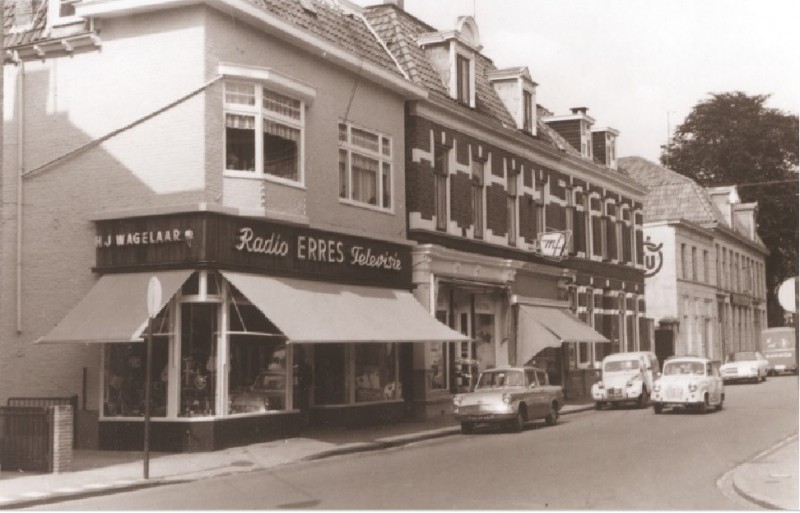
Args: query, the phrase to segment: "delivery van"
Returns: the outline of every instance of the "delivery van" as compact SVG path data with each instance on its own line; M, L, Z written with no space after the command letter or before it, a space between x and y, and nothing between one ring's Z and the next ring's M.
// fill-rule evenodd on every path
M785 372L790 372L797 373L798 367L796 348L796 336L794 327L778 327L763 330L761 334L761 351L769 363L769 373L773 375Z

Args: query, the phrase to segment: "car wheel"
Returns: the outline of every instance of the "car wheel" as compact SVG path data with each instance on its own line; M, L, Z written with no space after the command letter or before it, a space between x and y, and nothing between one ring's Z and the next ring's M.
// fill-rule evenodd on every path
M706 414L707 413L711 411L710 399L708 393L707 393L705 394L704 395L704 399L702 404L700 408L700 413Z
M524 415L523 409L521 406L514 419L511 423L510 427L512 432L521 432L523 429L525 420Z
M595 402L595 408L596 410L600 410L603 408L604 404L602 401L599 401Z
M558 421L559 414L556 404L551 402L549 414L545 417L545 421L547 425L551 426L555 425Z
M649 394L645 388L643 387L642 391L640 395L637 400L637 406L640 408L644 408L646 407L649 400Z
M663 410L663 405L658 403L654 403L653 405L653 409L655 414L661 414Z
M767 373L765 373L762 378L762 382L765 382L767 379Z
M469 434L473 432L474 428L474 424L472 422L468 422L464 421L466 422L461 422L460 427L461 425L461 433L465 434Z
M723 409L723 405L725 397L725 396L723 393L720 398L720 401L716 408L717 411L721 411Z

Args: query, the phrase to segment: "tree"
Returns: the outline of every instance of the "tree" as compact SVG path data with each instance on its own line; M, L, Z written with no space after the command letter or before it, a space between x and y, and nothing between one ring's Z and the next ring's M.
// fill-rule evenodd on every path
M775 109L764 107L769 95L749 96L742 92L712 93L711 98L699 102L682 124L675 129L673 140L662 149L661 163L681 174L690 177L703 186L737 185L742 202L759 202L758 233L770 252L766 262L769 325L774 326L783 325L783 312L777 301L776 290L783 280L798 274L798 159L799 133L798 116Z

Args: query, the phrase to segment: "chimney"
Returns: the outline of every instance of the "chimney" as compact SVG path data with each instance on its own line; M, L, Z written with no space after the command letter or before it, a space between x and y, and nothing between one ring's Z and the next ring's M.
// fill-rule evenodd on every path
M616 140L619 135L618 130L608 127L591 128L593 152L594 157L603 165L611 169L617 169L616 148Z
M573 115L574 114L581 114L586 115L589 108L585 107L575 107L570 109Z
M383 0L384 5L385 4L394 5L398 7L399 9L404 10L404 0Z

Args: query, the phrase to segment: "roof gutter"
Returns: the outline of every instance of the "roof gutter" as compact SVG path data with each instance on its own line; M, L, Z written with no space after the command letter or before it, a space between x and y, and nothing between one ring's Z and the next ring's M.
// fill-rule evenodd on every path
M193 5L206 5L235 17L322 58L360 75L373 82L399 94L408 100L416 100L428 98L427 90L386 69L379 65L334 45L323 39L280 19L245 0L84 0L76 5L76 15L89 18L110 18L168 9L182 8ZM399 67L398 72L403 73Z

